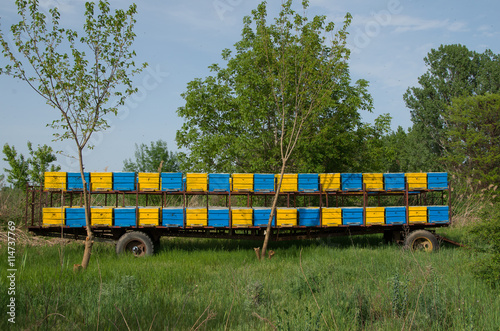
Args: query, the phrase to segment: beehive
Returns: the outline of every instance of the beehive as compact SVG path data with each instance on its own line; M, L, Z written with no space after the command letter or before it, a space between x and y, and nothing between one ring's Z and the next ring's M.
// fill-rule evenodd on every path
M85 227L86 225L85 208L81 207L72 207L70 208L65 208L65 216L66 221L65 222L66 226L73 227Z
M403 173L385 173L384 175L383 173L384 181L384 189L387 191L404 191L405 189L405 174Z
M115 208L114 211L114 226L128 227L135 226L136 226L136 208L134 207L123 207L121 208Z
M319 178L318 174L310 173L312 174L298 174L298 191L301 192L315 192L319 191Z
M80 172L76 173L68 172L67 175L67 190L70 191L83 191L83 184ZM85 180L87 184L86 187L88 191L89 188L90 178L90 174L87 172L85 172L84 175Z
M309 226L307 227L316 226L320 226L320 211L318 207L308 207L306 208L297 208L298 216L298 225L301 226Z
M342 190L345 191L361 191L362 189L362 174L360 173L342 173L341 176L341 180Z
M427 223L427 207L417 206L410 206L408 212L409 223L411 224L416 223Z
M298 174L284 174L280 189L280 192L296 192L298 189ZM280 177L280 175L276 175L277 183L277 185L279 185Z
M231 190L235 192L253 192L254 188L254 175L252 174L232 174L232 188Z
M65 172L45 172L44 175L44 189L47 190L57 190L61 191L61 190L65 191L66 190L67 180L67 173Z
M138 210L138 214L139 226L158 226L159 224L159 208L157 207L140 207Z
M208 210L208 226L213 227L229 227L229 210L228 208L218 207L210 207Z
M361 176L363 176L363 183L365 186L367 191L380 191L384 190L384 181L383 174L381 173L365 173Z
M408 185L409 190L418 190L427 189L427 173L407 173L405 174Z
M253 210L253 222L254 226L259 227L267 227L268 224L271 211L271 208L263 207L254 207ZM271 226L274 227L276 226L276 216L274 213Z
M447 206L429 206L427 207L428 217L428 223L448 223L449 221L449 207Z
M321 190L324 191L340 191L341 189L341 174L339 173L322 173L324 174L319 174L319 178Z
M208 174L208 182L209 192L229 192L230 190L230 174Z
M345 225L351 225L349 226L358 225L363 225L363 208L357 207L343 207L342 210L342 224Z
M253 210L250 208L240 208L236 207L231 209L232 222L232 226L235 227L247 227L252 226L253 222Z
M43 208L43 226L64 226L65 224L65 210L64 212L65 207L51 207L47 208Z
M187 173L186 176L186 191L193 192L206 192L208 188L208 178L207 173Z
M91 190L94 191L111 191L113 188L113 180L112 173L110 172L95 172L97 173L92 173L90 174L91 184Z
M277 208L276 211L276 221L277 227L288 227L297 226L297 209L293 208Z
M136 187L136 174L133 172L114 172L113 175L113 190L122 191L134 191Z
M205 208L186 208L186 226L189 227L203 227L207 226L207 209Z
M183 182L182 173L175 173L171 172L167 173L163 172L160 177L161 177L161 190L164 191L183 191Z
M448 182L447 173L428 173L427 175L427 179L428 189L431 190L443 190L448 189Z
M367 207L366 210L366 225L381 225L385 223L385 212L384 214L385 208L383 207Z
M254 174L254 191L257 192L274 192L275 190L275 176L272 174Z
M94 226L112 226L113 218L113 208L111 207L92 207L91 210L91 225Z
M146 173L140 172L138 175L138 182L139 190L144 191L159 191L160 189L160 174L158 173Z
M184 208L180 207L167 207L162 209L162 220L161 222L163 227L184 227Z
M402 224L406 224L406 207L386 207L385 210L385 220L386 224L391 224L395 225Z
M330 227L331 226L337 226L342 225L342 208L329 207L327 208L323 208L321 209L322 217L322 225Z

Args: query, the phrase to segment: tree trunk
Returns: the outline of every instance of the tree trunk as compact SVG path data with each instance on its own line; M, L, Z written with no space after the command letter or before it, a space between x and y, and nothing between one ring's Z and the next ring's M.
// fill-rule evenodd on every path
M83 269L86 269L89 263L92 250L94 236L91 227L91 216L90 203L88 195L87 186L84 173L83 161L82 148L79 148L79 158L80 170L83 186L83 191L85 214L87 235L85 243L85 248L83 257L81 265Z
M284 174L286 162L286 160L283 160L282 166L280 174L280 178L277 186L274 198L268 223L262 249L261 252L261 259L259 260L264 260L266 252L271 232L272 220L275 213L278 198Z

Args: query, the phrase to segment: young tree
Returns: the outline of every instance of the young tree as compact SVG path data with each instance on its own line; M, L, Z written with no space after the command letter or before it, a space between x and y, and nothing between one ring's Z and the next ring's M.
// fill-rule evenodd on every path
M18 24L12 25L11 30L17 52L12 50L3 33L0 32L0 39L3 54L12 62L0 71L24 81L50 105L59 111L60 117L49 124L53 129L62 131L53 134L57 140L70 139L74 141L77 147L80 170L83 183L87 235L82 263L83 269L88 266L93 243L93 234L90 222L90 210L84 173L83 151L87 146L93 133L107 128L106 114L117 114L117 107L124 103L125 98L136 91L132 84L131 77L142 70L146 64L137 67L133 60L135 53L131 48L135 35L133 31L135 23L136 5L131 5L126 11L120 9L112 13L108 2L100 0L97 6L89 1L85 5L85 22L81 34L74 30L62 28L59 24L60 14L57 8L50 9L49 17L40 11L36 0L15 0L21 20Z
M178 172L180 168L178 161L177 154L168 150L166 141L159 140L155 142L151 142L149 147L145 144L135 145L135 162L130 159L124 160L124 171L139 172L157 172L161 165L161 170L167 172Z
M39 185L43 185L44 179L44 173L50 169L50 171L59 171L61 167L50 163L57 161L57 159L51 147L46 145L38 146L37 151L33 150L32 143L28 141L28 146L30 157L26 159L21 153L18 157L14 146L4 145L3 150L5 156L3 160L8 162L11 169L4 169L8 174L7 181L17 188L26 189L26 185L29 181Z

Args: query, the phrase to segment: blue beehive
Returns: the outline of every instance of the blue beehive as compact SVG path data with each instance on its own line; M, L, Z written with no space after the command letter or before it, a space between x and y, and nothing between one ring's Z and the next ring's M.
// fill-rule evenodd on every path
M124 191L134 191L136 186L136 174L133 172L114 172L113 175L113 190Z
M164 191L182 191L183 189L183 182L182 173L161 173L161 190Z
M387 191L401 191L405 190L405 174L403 173L385 173L384 176L384 189Z
M162 226L167 227L184 227L184 209L181 207L168 207L162 209L162 223L161 221Z
M124 207L122 208L115 208L114 211L114 226L128 227L135 226L136 226L136 208L134 207Z
M427 176L427 181L428 189L431 190L443 190L448 189L448 180L447 173L428 173Z
M268 224L271 211L271 208L263 207L254 207L253 210L253 218L254 226L259 227L267 227ZM276 214L273 215L272 226L275 227L276 225Z
M70 191L82 191L83 189L83 185L80 173L72 173L68 172L67 175L67 190ZM86 184L87 182L87 191L89 188L90 178L90 174L87 172L84 173Z
M257 192L274 192L275 190L275 178L274 174L254 174L254 191Z
M391 224L395 225L400 224L406 224L406 207L386 207L385 210L385 223L387 224Z
M229 192L230 190L230 174L208 174L208 182L209 192Z
M363 208L357 207L343 207L342 210L342 224L345 225L363 225Z
M86 225L85 212L85 208L81 207L72 207L70 208L65 208L66 226L73 227L85 227Z
M301 192L317 192L319 189L319 175L317 174L298 174L298 191Z
M345 191L361 191L363 187L362 178L362 174L360 173L342 173L341 176L341 180L342 190Z
M215 227L229 227L229 210L228 208L218 207L210 207L208 210L208 226Z
M299 217L298 224L300 226L320 226L320 212L319 208L315 207L312 207L308 208L298 208L298 219Z
M449 207L447 206L429 206L427 207L428 215L428 223L448 223L449 221Z

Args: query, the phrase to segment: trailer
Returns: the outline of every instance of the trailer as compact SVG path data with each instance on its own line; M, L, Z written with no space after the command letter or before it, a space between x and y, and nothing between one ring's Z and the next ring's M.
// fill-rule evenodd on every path
M110 172L85 174L91 208L91 225L96 240L115 241L117 253L129 252L137 256L152 255L162 237L177 237L264 240L270 211L269 205L274 197L279 175L265 174L125 173ZM412 249L435 251L440 246L433 230L449 225L452 219L451 202L451 187L446 173L403 173L381 174L362 173L356 174L335 173L331 174L284 174L270 234L270 241L296 240L382 233L385 240L399 242ZM25 218L27 229L35 235L59 237L83 240L87 237L83 199L83 184L80 173L45 173L44 186L27 186Z

